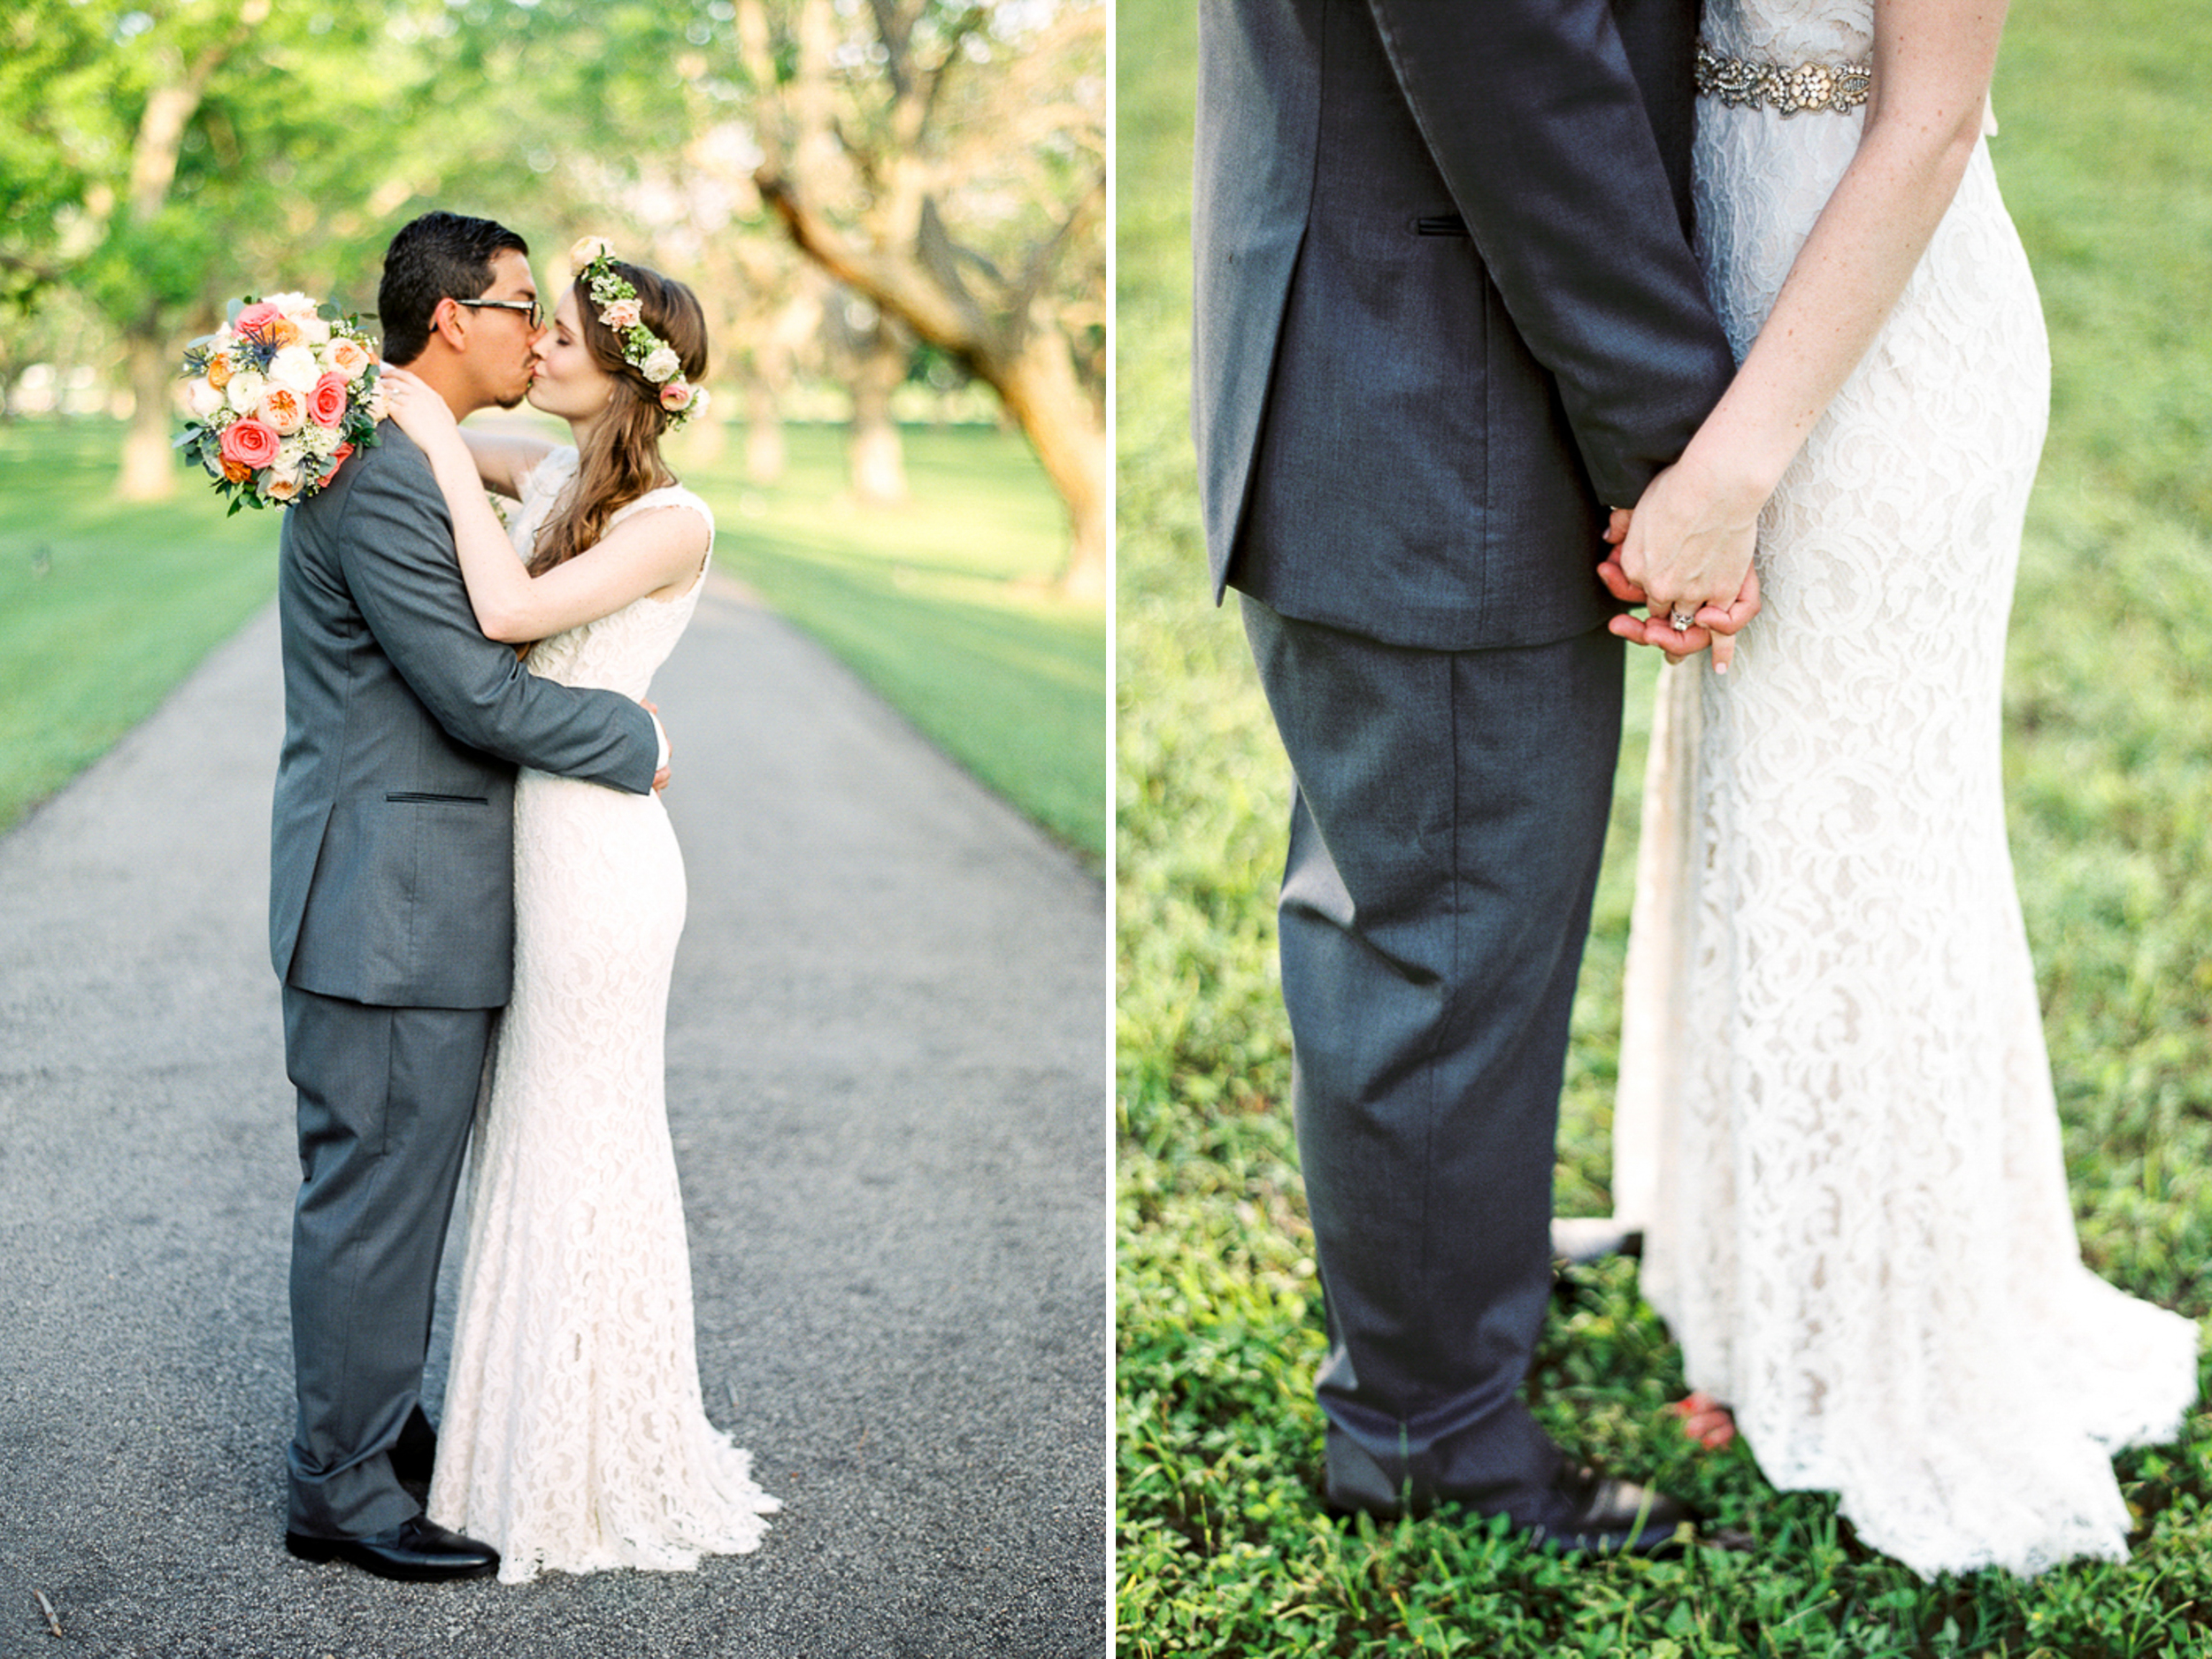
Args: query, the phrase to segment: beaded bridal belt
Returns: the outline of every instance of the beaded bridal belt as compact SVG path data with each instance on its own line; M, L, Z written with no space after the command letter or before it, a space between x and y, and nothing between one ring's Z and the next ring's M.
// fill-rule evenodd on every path
M1772 107L1784 117L1808 111L1852 111L1865 104L1871 81L1869 65L1832 65L1812 62L1792 65L1717 56L1701 42L1695 53L1694 86L1699 95L1717 96L1728 106Z

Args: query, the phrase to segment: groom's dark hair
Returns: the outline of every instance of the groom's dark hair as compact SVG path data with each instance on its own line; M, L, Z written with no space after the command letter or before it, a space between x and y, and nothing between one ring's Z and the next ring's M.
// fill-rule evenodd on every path
M482 296L495 280L490 263L500 251L510 250L528 255L523 237L493 220L434 210L402 227L388 248L379 292L379 314L383 334L383 356L401 366L413 362L427 346L437 306L445 298L469 299Z

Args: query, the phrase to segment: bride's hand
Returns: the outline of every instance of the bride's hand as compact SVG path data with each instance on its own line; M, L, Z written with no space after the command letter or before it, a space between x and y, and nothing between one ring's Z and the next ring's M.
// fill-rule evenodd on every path
M443 397L411 372L387 365L382 367L378 382L384 394L386 413L403 432L426 451L438 442L458 440L458 426Z
M1617 599L1649 607L1645 618L1617 618L1609 626L1618 635L1660 648L1677 659L1711 647L1717 672L1724 673L1732 657L1732 636L1759 609L1757 581L1751 565L1763 496L1749 480L1709 475L1713 470L1687 463L1662 470L1631 513L1615 509L1604 538L1616 549L1600 567L1601 579ZM1671 618L1686 611L1691 626L1677 630Z

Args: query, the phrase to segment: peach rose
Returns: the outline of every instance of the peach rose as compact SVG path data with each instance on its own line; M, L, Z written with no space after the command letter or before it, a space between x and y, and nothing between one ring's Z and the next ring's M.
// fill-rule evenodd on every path
M299 478L295 474L280 474L269 478L263 486L263 491L269 500L280 502L288 501L298 495L301 487Z
M635 326L642 318L640 303L636 298L626 297L610 302L600 313L602 322L611 329L620 331Z
M342 418L346 408L349 383L346 377L334 370L324 374L308 394L307 413L317 424L326 427L336 426Z
M614 250L611 243L604 237L588 234L576 242L570 251L571 265L580 270L603 257L612 257Z
M289 435L299 431L306 418L306 408L300 394L288 387L271 386L263 398L260 416L280 435Z
M342 374L348 382L357 380L373 360L370 353L361 342L349 336L340 336L332 342L325 357L332 371Z
M244 417L224 430L220 443L220 455L227 463L234 461L251 470L265 466L274 460L280 448L280 435L273 426L258 419Z

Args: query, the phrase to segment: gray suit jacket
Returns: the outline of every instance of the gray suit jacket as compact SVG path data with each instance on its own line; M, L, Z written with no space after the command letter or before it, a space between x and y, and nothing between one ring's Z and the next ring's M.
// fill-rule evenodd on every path
M570 688L528 674L510 649L478 630L455 557L450 519L423 453L388 421L378 447L357 452L321 493L286 511L281 540L280 602L287 728L275 788L272 847L271 949L279 978L306 991L376 1005L458 1008L498 1007L510 997L512 946L511 810L517 763L641 794L649 790L658 749L650 718L637 703L612 692Z
M1694 0L1202 0L1194 211L1194 433L1215 593L1232 583L1285 615L1402 645L1443 649L1546 643L1597 626L1615 607L1595 580L1604 503L1632 504L1653 473L1677 456L1734 368L1688 244Z

